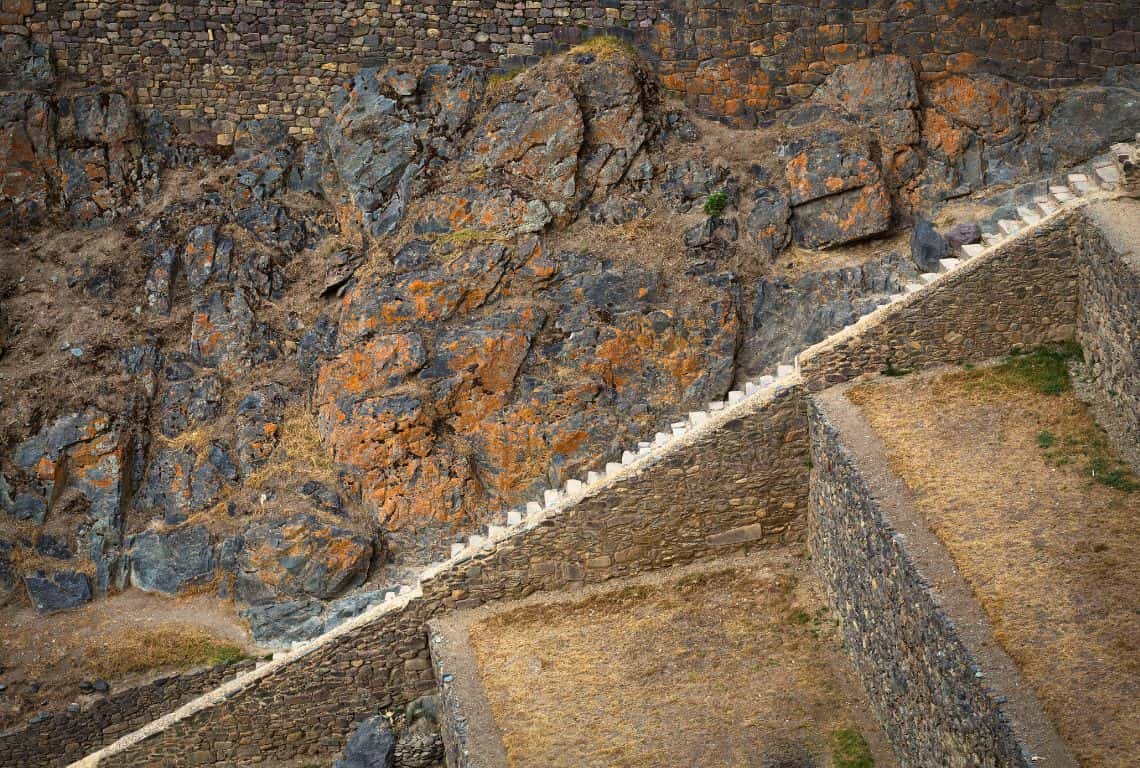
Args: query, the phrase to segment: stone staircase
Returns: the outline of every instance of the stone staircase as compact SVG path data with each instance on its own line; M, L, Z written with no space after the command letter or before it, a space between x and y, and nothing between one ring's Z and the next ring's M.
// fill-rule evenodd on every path
M424 586L492 551L505 540L523 536L565 513L573 514L574 505L640 473L663 458L698 443L764 403L775 401L801 384L799 355L794 359L728 393L724 400L707 403L704 409L689 412L670 424L668 429L623 450L619 460L611 461L579 478L571 478L562 487L545 489L540 497L524 505L502 511L477 532L452 545L449 559L425 567L412 582L386 591L382 602L328 633L295 646L291 651L280 653L254 670L73 765L94 766L107 756L123 750L240 692L354 631L403 610L424 596ZM1115 198L1125 194L1140 196L1140 133L1134 143L1113 145L1110 152L1059 178L1027 184L1006 192L993 205L990 215L978 221L983 233L982 242L962 246L957 256L941 260L941 270L924 274L871 314L890 312L893 305L911 300L913 293L927 289L966 264L1029 234L1067 212L1095 201ZM854 330L850 326L830 338L835 339Z
M1114 144L1108 152L1061 176L1018 186L1002 194L1011 204L994 205L992 215L976 222L982 231L981 242L961 245L957 256L941 259L939 272L920 273L918 281L904 285L904 292L890 296L891 304L927 286L971 260L980 257L1035 228L1063 212L1099 199L1110 198L1134 189L1127 184L1140 185L1140 133L1136 133L1135 142ZM452 559L466 558L489 544L505 539L518 527L538 519L591 493L600 483L624 473L642 460L655 454L753 395L787 386L798 373L798 356L794 364L780 364L776 370L744 383L742 388L728 392L726 400L709 402L704 410L690 412L671 424L669 432L659 432L624 451L619 461L613 461L579 479L569 479L561 488L545 489L539 499L500 513L477 533L451 546Z

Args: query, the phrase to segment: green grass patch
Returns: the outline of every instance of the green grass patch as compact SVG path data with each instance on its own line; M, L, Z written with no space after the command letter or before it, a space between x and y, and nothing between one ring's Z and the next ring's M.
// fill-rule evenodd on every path
M986 371L983 375L1001 386L1028 388L1046 395L1058 395L1071 390L1072 386L1068 367L1072 361L1081 358L1082 352L1077 344L1069 342L1061 345L1040 348L1029 352L1014 352L1002 363Z
M832 732L832 759L834 768L873 768L874 760L866 741L860 731L854 728L844 728Z
M709 195L704 204L703 209L704 213L709 216L720 216L727 209L728 197L726 193L722 191L717 191Z
M1046 431L1040 431L1037 436L1037 443L1040 448L1045 449L1052 448L1056 441L1056 437L1052 432Z
M1095 427L1074 433L1059 436L1047 430L1037 434L1037 444L1044 452L1045 461L1051 466L1058 467L1070 465L1083 466L1082 473L1095 482L1125 493L1130 493L1140 490L1140 482L1127 466L1115 458L1115 454L1102 431Z
M896 367L892 360L888 358L886 362L885 367L882 372L882 375L890 377L900 377L908 375L912 373L913 369L904 369Z

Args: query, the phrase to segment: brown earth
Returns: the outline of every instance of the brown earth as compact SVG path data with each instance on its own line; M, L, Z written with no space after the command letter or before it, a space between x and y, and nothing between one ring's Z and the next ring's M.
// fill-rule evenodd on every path
M802 555L764 553L726 563L634 580L629 586L603 588L573 602L540 601L534 605L510 609L474 623L469 630L484 688L512 768L568 766L740 766L803 765L871 765L865 762L836 763L835 739L861 731L881 766L893 765L881 735L865 716L866 707L846 673L837 634Z
M79 682L103 679L111 684L111 694L166 674L260 652L249 641L247 630L229 603L206 594L172 598L130 590L70 611L48 615L39 614L31 607L8 606L0 610L0 659L6 669L0 671L0 681L9 687L0 701L0 730L13 727L35 711L59 711L71 703L97 698L99 694L84 694L78 689ZM34 694L27 690L33 682L40 687Z
M1051 396L1009 378L999 368L884 379L852 389L847 396L860 407L885 446L893 468L914 492L920 512L951 554L995 627L995 634L1020 669L1079 762L1088 768L1120 768L1133 765L1140 750L1140 660L1136 638L1140 636L1140 530L1136 526L1140 494L1098 483L1091 474L1097 459L1112 466L1114 457L1085 407L1070 391Z

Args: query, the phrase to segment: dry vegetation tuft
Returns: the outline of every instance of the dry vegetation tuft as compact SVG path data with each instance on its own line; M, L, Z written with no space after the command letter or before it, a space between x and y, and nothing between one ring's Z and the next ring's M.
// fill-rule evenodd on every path
M112 636L105 636L89 649L89 669L94 676L114 680L130 674L165 668L183 669L203 665L229 664L248 657L241 646L222 639L189 624L167 624L156 626L125 629Z

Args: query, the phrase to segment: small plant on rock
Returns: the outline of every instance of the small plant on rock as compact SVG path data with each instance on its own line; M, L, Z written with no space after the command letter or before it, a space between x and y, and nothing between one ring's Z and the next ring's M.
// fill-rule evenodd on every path
M728 197L726 193L722 191L718 191L709 195L704 204L703 209L704 213L709 216L720 216L726 209L728 202Z

